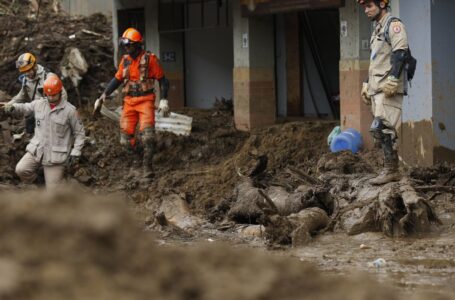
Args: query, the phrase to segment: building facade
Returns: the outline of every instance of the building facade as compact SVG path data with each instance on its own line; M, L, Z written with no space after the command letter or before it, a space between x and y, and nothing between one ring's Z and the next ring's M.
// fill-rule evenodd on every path
M136 27L144 34L146 47L160 57L171 84L169 99L173 109L184 106L210 108L217 99L232 99L234 104L234 118L238 130L248 130L274 124L280 119L339 119L343 128L355 128L361 132L368 148L373 144L368 132L372 119L369 109L360 99L361 84L367 75L369 60L369 41L372 25L354 0L137 0L113 0L113 21L114 45L117 45L118 36L128 27ZM404 102L401 135L401 156L405 164L429 166L441 161L455 161L455 119L450 117L454 111L455 75L449 55L455 40L450 34L450 16L455 10L455 0L392 0L392 14L401 18L406 25L413 54L418 60L418 68L409 93Z
M113 6L112 5L112 0L93 0L89 1L85 0L61 0L63 9L69 13L73 15L83 15L87 16L96 13L101 13L110 16L112 15Z

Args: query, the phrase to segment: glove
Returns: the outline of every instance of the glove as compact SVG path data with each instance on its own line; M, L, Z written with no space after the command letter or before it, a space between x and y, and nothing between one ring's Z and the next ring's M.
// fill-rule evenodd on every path
M106 95L104 93L95 101L94 106L94 108L92 114L95 117L100 111L103 104L106 99Z
M368 83L364 81L361 92L361 96L363 101L366 105L371 105L371 97L368 93Z
M10 104L6 103L3 108L4 112L8 114L13 112L15 109L14 105L12 104Z
M159 104L158 111L159 115L162 117L168 117L170 113L169 114L169 109L168 100L166 99L161 99Z
M70 155L67 160L66 163L67 167L70 169L72 169L79 164L79 158L80 160L79 156L76 156Z
M393 76L389 76L386 81L382 89L383 92L387 98L390 98L396 95L398 90L398 86L399 80Z

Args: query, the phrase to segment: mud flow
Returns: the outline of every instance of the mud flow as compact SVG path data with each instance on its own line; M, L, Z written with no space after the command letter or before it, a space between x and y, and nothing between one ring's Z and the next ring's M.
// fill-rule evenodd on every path
M91 114L92 105L114 74L111 20L102 15L75 17L66 15L55 1L0 0L1 43L0 48L0 101L11 99L20 89L14 62L21 53L28 51L36 54L39 63L60 74L72 49L77 48L88 64L87 70L76 84L69 78L64 81L71 102L79 109L86 131L86 142L79 164L67 172L67 185L53 193L45 193L42 170L33 185L22 184L14 172L16 164L24 154L30 135L24 134L24 118L0 112L0 299L353 299L454 299L455 273L455 166L447 164L426 168L401 168L401 180L375 187L369 183L383 167L380 150L364 150L355 155L349 152L328 153L327 137L337 123L332 121L303 121L278 124L247 133L238 131L234 126L232 100L218 101L211 110L186 108L173 111L193 118L190 136L182 136L156 131L154 138L153 179L148 184L142 181L142 149L140 142L133 152L125 149L119 144L119 124L101 116L95 119ZM122 93L117 92L106 105L113 109L121 106Z

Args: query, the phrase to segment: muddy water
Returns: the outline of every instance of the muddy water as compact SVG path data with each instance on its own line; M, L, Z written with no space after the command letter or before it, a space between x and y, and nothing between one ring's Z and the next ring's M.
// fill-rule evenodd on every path
M366 271L382 282L390 282L397 286L412 290L455 291L455 213L446 213L441 215L444 223L443 227L429 236L416 239L392 239L384 237L382 233L367 233L349 237L345 234L325 234L315 238L313 242L304 248L290 250L290 255L294 256L303 261L308 261L314 263L322 270L339 274L349 274L355 271ZM384 259L386 263L378 268L371 263L380 258Z
M394 239L386 237L381 233L366 233L354 236L349 236L344 233L327 233L316 237L305 247L270 252L279 256L290 256L300 261L309 262L325 273L345 276L361 272L366 272L381 283L394 286L405 292L434 292L455 293L455 213L448 208L449 212L438 212L444 224L428 235L420 238ZM237 248L254 248L258 253L267 252L264 242L257 238L247 238L234 234L222 233L216 230L202 230L193 238L182 240L177 240L171 236L163 240L159 240L158 244L163 244L195 247L202 244L222 242ZM373 262L381 257L386 263L379 267L374 266Z

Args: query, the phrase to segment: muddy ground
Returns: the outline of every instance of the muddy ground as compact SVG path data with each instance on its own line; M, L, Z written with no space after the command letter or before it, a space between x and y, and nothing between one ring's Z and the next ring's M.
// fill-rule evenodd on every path
M148 186L140 183L141 153L129 154L119 146L118 125L104 118L93 120L87 109L113 74L115 68L107 61L112 61L111 24L104 16L96 15L87 18L67 16L53 6L53 1L42 1L38 12L28 0L0 1L2 37L7 42L0 45L0 88L4 100L18 91L14 61L22 51L33 51L41 63L57 71L66 47L77 46L86 57L90 67L81 84L82 105L80 109L86 129L87 139L79 167L69 171L68 181L82 190L52 197L36 192L43 186L42 178L33 186L22 185L14 173L14 166L24 153L27 137L12 143L11 136L23 132L23 121L0 113L0 182L3 237L0 267L15 275L0 280L1 299L60 299L64 298L129 299L157 298L176 299L212 299L216 297L238 299L293 299L305 297L319 299L338 298L343 299L400 298L395 289L378 289L374 283L360 279L346 281L326 274L347 275L363 270L388 285L403 287L408 299L415 289L450 294L455 278L455 252L453 235L455 220L455 168L451 166L403 170L403 175L408 178L441 221L440 225L432 224L429 232L406 238L390 238L379 232L367 232L348 237L345 228L337 226L337 207L356 205L355 188L345 185L336 191L316 183L341 178L348 183L351 178L371 178L382 166L381 154L377 150L363 151L357 155L347 153L333 154L328 152L326 137L337 123L329 121L304 121L279 124L247 133L237 131L233 125L232 106L220 105L210 110L184 109L177 112L193 117L192 135L180 138L168 133L158 133L155 140L154 179ZM278 188L287 193L313 188L311 202L321 196L334 195L333 207L319 206L327 211L330 226L310 232L304 247L291 248L289 241L283 243L267 239L260 226L263 215L241 221L255 226L236 224L229 213L238 199L238 184L251 179L255 188L267 191ZM6 195L6 191L30 190L32 194ZM77 94L66 81L71 100L75 105ZM371 263L381 257L386 262L379 269ZM322 274L301 261L307 261L324 270ZM125 203L133 214L134 222L125 211ZM83 28L107 37L83 33ZM226 251L226 243L239 249ZM118 98L108 105L119 105ZM251 206L258 212L255 201ZM68 38L74 32L76 39ZM55 28L50 34L45 30Z
M61 191L57 194L50 195L38 192L28 193L2 193L0 216L1 231L0 238L0 298L6 299L177 299L409 299L392 288L379 287L373 281L358 274L352 274L349 279L325 275L306 263L268 253L259 253L250 249L234 249L222 244L203 244L196 247L177 247L163 245L159 246L151 234L142 232L128 212L123 199L113 195L106 197L85 195L81 190ZM433 295L434 299L450 299L441 295ZM431 295L426 294L412 299L425 299Z

